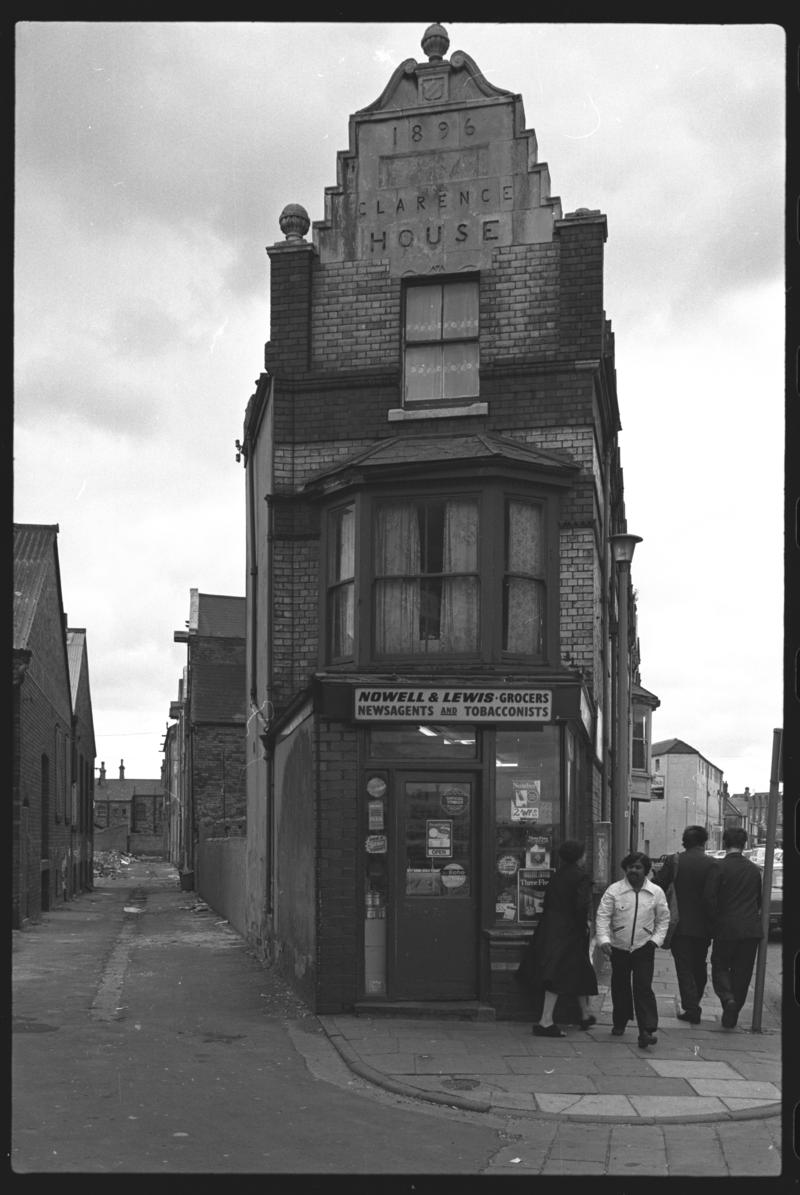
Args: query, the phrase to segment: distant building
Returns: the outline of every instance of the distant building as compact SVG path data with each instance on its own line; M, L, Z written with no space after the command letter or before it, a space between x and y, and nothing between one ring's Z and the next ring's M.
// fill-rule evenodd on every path
M195 874L195 887L201 886L198 847L206 840L246 834L245 749L246 698L245 655L245 597L203 594L194 588L190 590L190 613L185 630L174 631L174 641L187 645L187 661L179 686L178 700L170 704L170 717L177 720L176 730L167 729L164 781L169 784L169 853L184 874Z
M72 757L72 801L74 805L75 840L72 865L74 890L90 890L93 884L93 816L94 764L96 753L89 677L86 629L70 627L67 631L67 649L73 716Z
M748 846L764 845L766 841L767 819L767 811L770 791L752 792L746 786L744 792L739 794L733 794L731 800L746 814L748 835ZM783 834L782 801L777 802L776 843L782 844Z
M118 779L107 778L105 763L101 763L95 787L94 821L95 829L95 849L120 849L135 854L161 854L165 851L164 828L164 791L161 778L126 778L124 760L120 760Z
M707 850L720 849L724 823L723 794L723 772L694 748L677 737L653 743L651 750L651 801L639 804L639 847L654 858L681 849L682 832L687 825L696 824L705 826L708 832Z
M634 681L631 696L631 772L630 783L631 805L631 849L645 849L643 839L644 823L641 811L642 803L649 803L652 798L652 779L650 747L652 739L651 729L653 712L661 705L659 698Z
M69 631L63 605L57 541L58 525L15 524L12 674L12 922L15 929L37 920L58 901L68 900L79 891L91 887L91 801L95 749L86 650L86 633L82 630Z

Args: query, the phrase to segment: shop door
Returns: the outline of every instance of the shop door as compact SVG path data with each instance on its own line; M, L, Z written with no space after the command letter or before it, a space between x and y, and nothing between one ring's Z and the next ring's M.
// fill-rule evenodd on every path
M395 828L394 925L389 980L390 998L430 1000L476 999L478 967L478 891L476 835L479 819L477 809L477 780L475 776L397 773L396 777Z

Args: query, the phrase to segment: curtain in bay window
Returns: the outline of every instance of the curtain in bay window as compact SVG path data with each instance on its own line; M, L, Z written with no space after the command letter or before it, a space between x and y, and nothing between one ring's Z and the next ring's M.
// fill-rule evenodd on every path
M441 631L441 650L455 652L476 651L478 646L479 590L477 577L478 563L478 515L476 503L469 501L451 501L446 503L443 539L443 573L448 574L474 574L470 576L444 576L442 588Z
M542 514L540 507L526 503L511 501L508 505L507 546L506 640L503 648L508 651L529 654L541 654L542 644L544 585L538 578L543 574Z
M414 504L391 504L380 507L377 512L375 553L376 567L375 613L376 649L379 654L410 653L417 649L419 633L419 597L420 545L417 509Z

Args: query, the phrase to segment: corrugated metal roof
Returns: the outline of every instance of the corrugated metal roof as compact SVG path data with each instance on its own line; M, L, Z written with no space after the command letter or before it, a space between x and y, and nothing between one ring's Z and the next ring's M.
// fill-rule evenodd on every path
M14 649L26 648L38 602L56 551L55 544L59 525L44 525L14 524L14 604L13 609L14 631ZM56 579L58 583L57 556L56 558Z
M191 718L193 723L206 722L244 722L246 717L246 670L243 662L226 664L196 664L192 666Z
M199 596L197 622L197 634L203 636L239 638L245 638L246 630L246 598L218 595L200 594Z
M81 666L84 655L86 640L86 634L85 629L68 629L66 634L67 654L69 669L72 705L74 710L77 697L77 692L80 678Z

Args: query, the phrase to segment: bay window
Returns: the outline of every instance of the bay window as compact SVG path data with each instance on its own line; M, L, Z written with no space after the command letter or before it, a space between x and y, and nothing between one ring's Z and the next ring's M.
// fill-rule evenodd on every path
M503 647L506 652L541 655L543 644L544 603L544 553L541 505L510 499L506 504L505 549L505 575L503 599Z
M375 580L374 601L375 651L378 656L400 654L425 654L433 652L470 653L478 650L479 600L478 559L478 501L455 499L381 503L376 510L374 539Z
M354 650L354 598L355 576L355 508L351 505L333 512L330 521L331 533L329 538L328 559L328 598L330 655L332 659L352 658Z
M386 485L362 488L348 503L330 507L326 520L325 663L362 665L389 660L461 659L487 663L508 662L509 666L547 663L557 656L557 583L558 503L555 495L530 494L530 486L493 477L481 488L447 489L446 484L418 485L416 494L400 482L391 493Z

